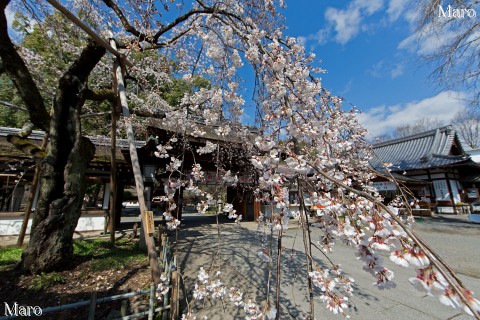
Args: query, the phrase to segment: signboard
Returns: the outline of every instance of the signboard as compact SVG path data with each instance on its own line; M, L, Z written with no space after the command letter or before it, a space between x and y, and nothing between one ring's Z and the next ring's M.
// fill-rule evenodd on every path
M448 201L449 199L450 201L448 188L446 180L435 180L437 181L433 181L433 184L435 192L436 200L440 200L440 201L444 200Z
M377 190L378 191L392 191L397 190L397 186L394 182L390 181L383 181L379 182L373 182L371 186Z
M145 217L146 219L146 234L151 235L153 234L155 229L154 222L153 211L146 211Z
M470 199L477 199L479 197L478 190L477 188L468 188L467 191L467 197Z

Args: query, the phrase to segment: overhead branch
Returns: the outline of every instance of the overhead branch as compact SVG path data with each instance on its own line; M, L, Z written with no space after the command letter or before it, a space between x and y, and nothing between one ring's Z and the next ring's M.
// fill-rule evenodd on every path
M93 113L81 115L80 118L90 118L102 116L109 115L112 113L109 111L105 112Z
M156 110L144 110L146 109L139 110L133 109L135 110L131 110L131 113L139 117L145 117L158 118L162 119L166 117L166 115L164 111Z
M26 112L28 112L28 110L24 108L10 103L5 101L1 101L0 99L0 105L2 105L15 109Z
M158 30L154 37L155 42L157 42L160 36L166 33L172 29L176 26L187 20L192 16L202 14L218 14L226 16L235 18L241 20L238 16L231 12L224 10L219 9L216 7L209 7L203 6L203 9L194 9L176 18L174 21Z
M8 1L2 1L0 5L0 55L1 61L8 61L8 63L3 63L2 66L4 71L12 81L22 99L27 107L31 121L37 127L47 132L50 124L50 116L44 104L44 101L37 86L34 81L25 63L17 51L8 34L8 26L5 12Z
M138 38L137 40L140 41L145 41L154 43L153 42L153 38L139 31L133 26L131 25L126 17L120 8L114 1L110 0L103 0L103 1L108 7L112 9L120 20L125 30Z
M88 100L95 101L99 102L107 100L108 101L114 103L117 101L117 96L113 90L109 89L95 90L88 89L84 91L85 96L84 96L87 101Z
M171 30L175 27L188 20L190 17L201 14L210 14L219 13L228 16L234 17L238 19L239 17L232 13L224 10L221 10L216 7L210 7L206 6L202 3L197 1L202 8L200 9L193 9L178 17L170 23L160 28L153 37L141 32L131 25L127 18L119 6L112 0L102 0L109 8L111 8L119 19L123 26L125 31L129 32L136 37L135 41L145 41L154 45L156 44L158 47L158 40L161 36L165 34Z

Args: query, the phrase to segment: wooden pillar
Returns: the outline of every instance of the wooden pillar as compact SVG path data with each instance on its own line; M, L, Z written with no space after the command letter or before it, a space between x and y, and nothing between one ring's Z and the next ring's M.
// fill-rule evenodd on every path
M115 190L115 210L114 223L115 221L114 227L114 231L118 229L120 225L122 212L123 192L124 192L125 184L121 179L117 179L117 184Z
M260 201L257 201L257 199L254 199L254 221L257 222L260 215L260 211L261 203Z
M245 221L249 221L249 217L247 215L247 198L248 194L247 193L243 188L237 187L227 187L227 202L232 204L237 213L242 215L242 220Z
M453 191L450 184L450 181L447 170L445 173L445 174L448 191L449 191L450 199L452 203L454 214L458 214L456 207L455 198L454 199Z
M176 203L177 208L174 210L173 215L177 220L181 221L183 210L183 197L184 187L180 187L182 188L176 190L174 197L175 205Z

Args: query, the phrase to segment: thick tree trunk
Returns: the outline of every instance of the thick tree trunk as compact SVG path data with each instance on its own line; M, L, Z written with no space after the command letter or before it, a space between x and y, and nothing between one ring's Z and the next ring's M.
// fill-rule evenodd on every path
M93 44L89 44L82 52L80 56L62 77L59 82L59 87L54 102L54 107L50 129L50 141L47 147L47 156L42 162L42 169L41 192L32 227L32 233L29 243L22 256L22 268L33 273L56 270L65 268L73 254L73 234L78 221L85 191L85 172L88 162L93 158L95 147L88 139L81 136L80 117L80 110L85 101L85 96L87 77L104 54L106 50Z

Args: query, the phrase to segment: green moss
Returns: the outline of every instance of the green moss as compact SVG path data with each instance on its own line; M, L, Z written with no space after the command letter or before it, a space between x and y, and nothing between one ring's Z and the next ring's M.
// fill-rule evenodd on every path
M6 266L7 266L18 263L21 259L21 255L23 251L24 250L20 247L7 247L3 248L0 248L0 269Z
M43 291L49 288L58 283L65 283L65 278L62 274L55 272L48 273L44 273L42 272L41 274L35 275L31 283L30 288L31 289L35 291Z

